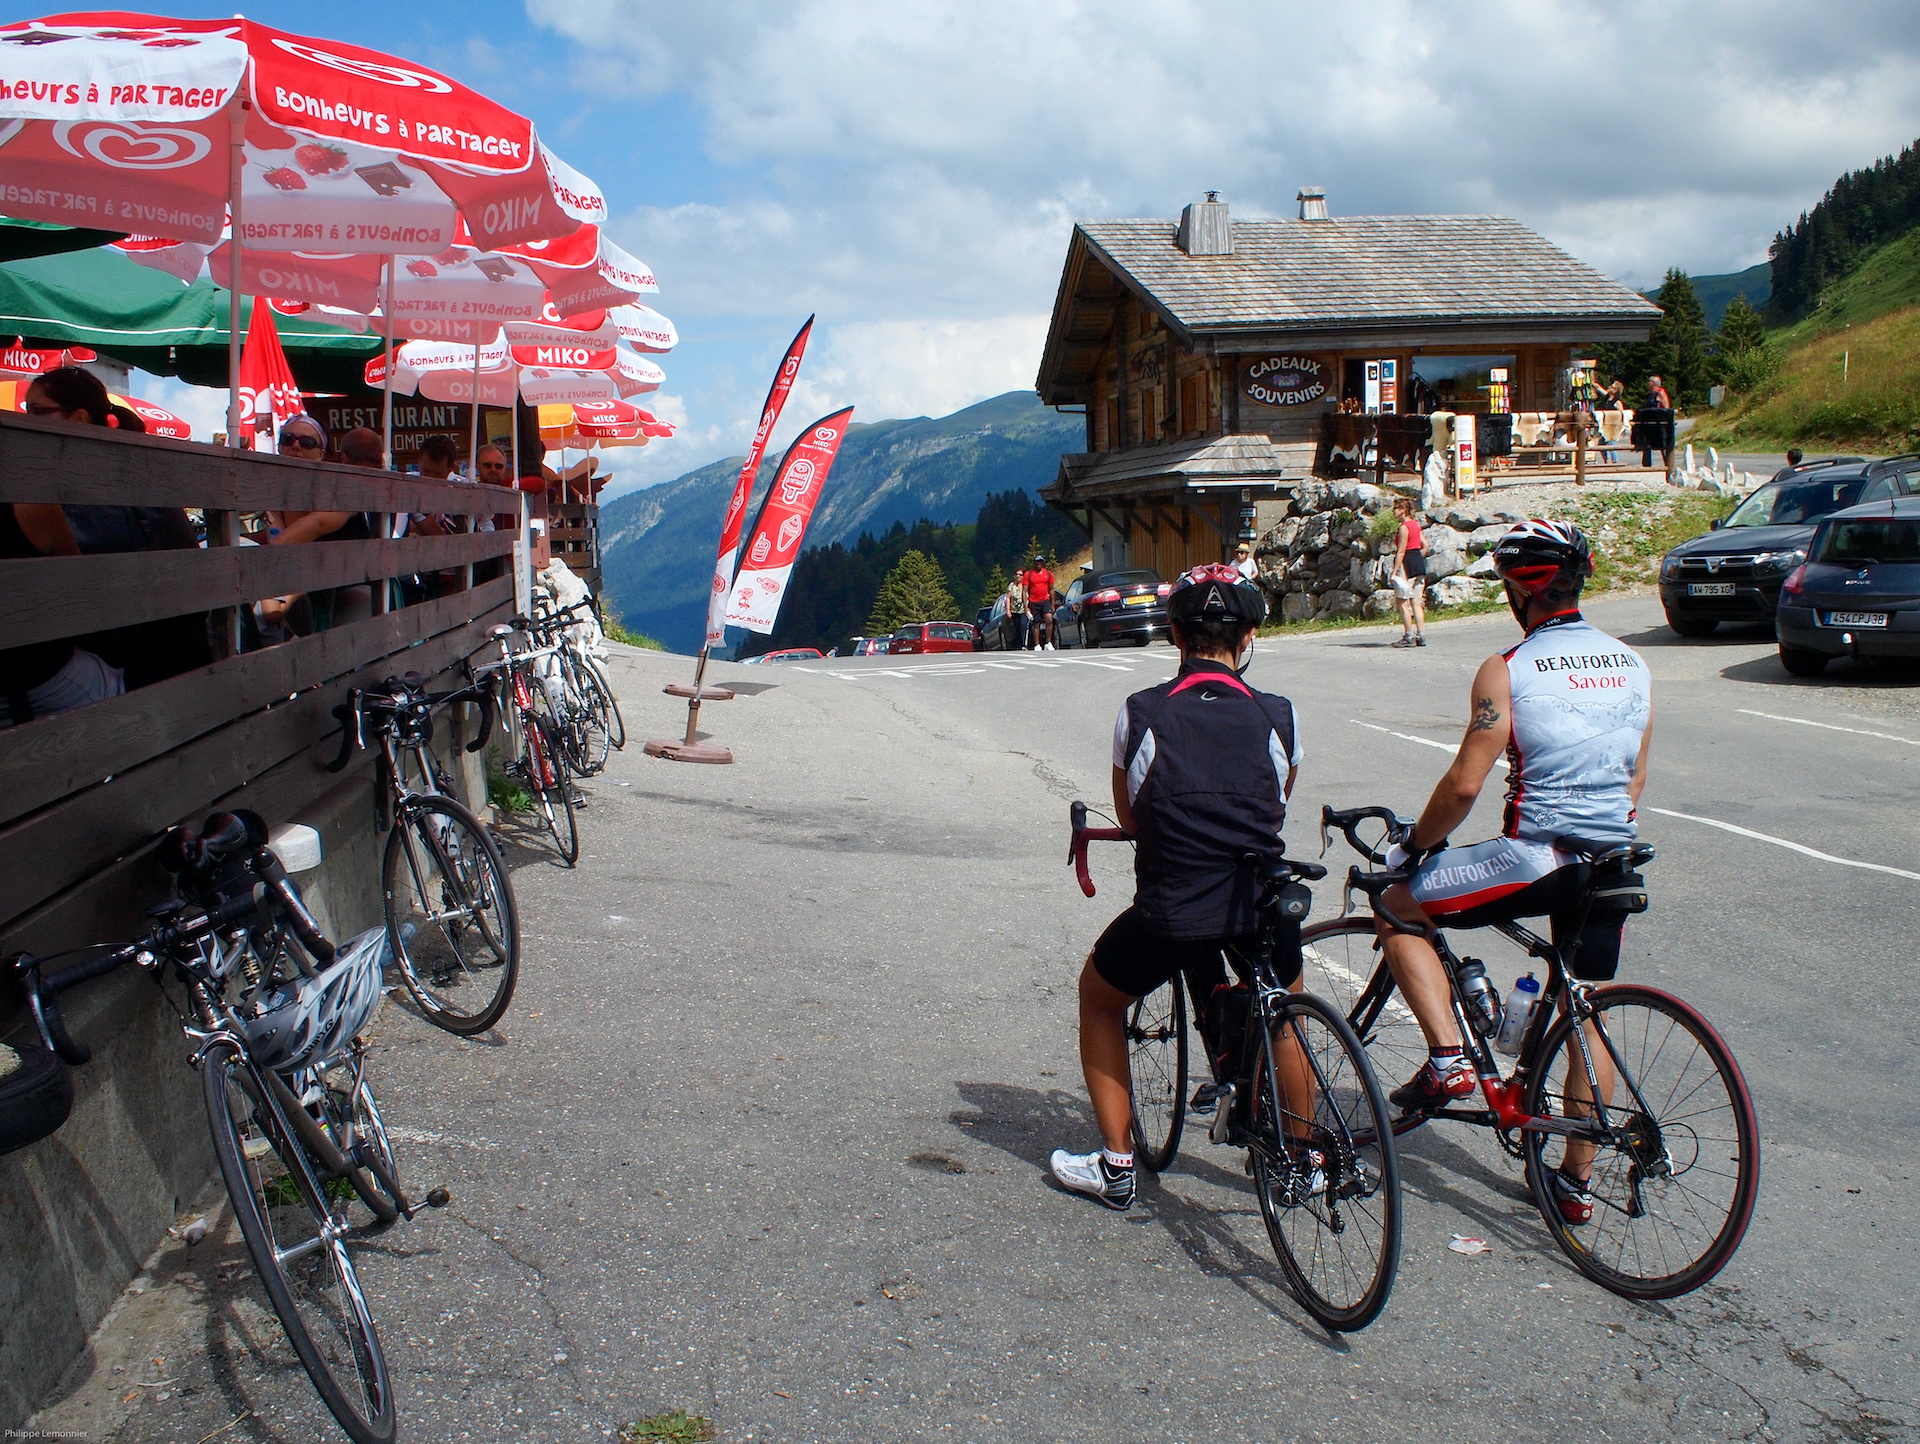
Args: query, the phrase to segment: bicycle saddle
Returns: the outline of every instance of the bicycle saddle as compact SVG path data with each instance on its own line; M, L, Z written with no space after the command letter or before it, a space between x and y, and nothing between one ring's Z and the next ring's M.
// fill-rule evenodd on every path
M1280 885L1296 880L1306 882L1318 881L1326 877L1328 869L1320 864L1281 857L1270 859L1263 859L1260 864L1260 879L1265 884Z
M499 639L512 636L515 630L512 626L501 624L490 628L487 635L492 639Z

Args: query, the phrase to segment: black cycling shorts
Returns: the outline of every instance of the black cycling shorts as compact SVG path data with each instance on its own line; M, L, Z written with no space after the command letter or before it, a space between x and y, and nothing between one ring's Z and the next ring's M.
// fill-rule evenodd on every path
M1224 948L1244 958L1251 956L1257 940L1253 934L1218 939L1180 940L1167 938L1148 929L1136 905L1118 915L1095 943L1091 960L1096 973L1117 991L1133 997L1144 997L1169 981L1176 973L1187 972L1194 1006L1199 1007L1226 973L1220 956ZM1295 931L1295 947L1286 947L1284 937L1276 949L1275 968L1281 986L1289 987L1300 977L1300 954Z

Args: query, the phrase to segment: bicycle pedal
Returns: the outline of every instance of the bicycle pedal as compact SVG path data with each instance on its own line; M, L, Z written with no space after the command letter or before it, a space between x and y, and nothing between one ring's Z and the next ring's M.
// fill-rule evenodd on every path
M1209 1128L1209 1140L1215 1144L1227 1144L1231 1139L1231 1114L1235 1100L1236 1090L1233 1084L1220 1085L1216 1094L1214 1115Z
M451 1192L443 1186L437 1186L426 1193L425 1201L430 1208L439 1209L448 1206L451 1201Z

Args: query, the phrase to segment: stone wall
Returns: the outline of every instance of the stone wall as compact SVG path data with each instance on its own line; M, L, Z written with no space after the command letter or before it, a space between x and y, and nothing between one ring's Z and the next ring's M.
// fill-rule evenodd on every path
M1396 533L1372 540L1376 517L1389 512L1395 494L1366 482L1315 482L1300 484L1289 503L1287 516L1264 532L1255 548L1259 584L1267 594L1271 618L1285 623L1355 617L1388 618L1398 614L1390 580ZM1501 532L1522 517L1488 507L1469 511L1435 509L1422 515L1427 566L1427 609L1442 610L1496 594L1490 557L1486 555Z

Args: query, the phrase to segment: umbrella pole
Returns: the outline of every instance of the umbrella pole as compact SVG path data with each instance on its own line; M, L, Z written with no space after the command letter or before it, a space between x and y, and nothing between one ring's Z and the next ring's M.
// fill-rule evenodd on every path
M229 366L228 445L230 449L239 449L242 443L242 405L239 377L241 350L242 269L241 262L242 236L242 183L244 163L244 114L237 99L230 117L229 190L230 229L229 258Z
M476 339L474 351L473 387L469 461L470 474L477 479L477 456L480 428L480 399L481 343Z
M383 451L384 465L389 470L393 469L392 429L394 352L393 333L394 278L395 257L389 256L387 260L384 304L383 308L384 334L383 423Z

